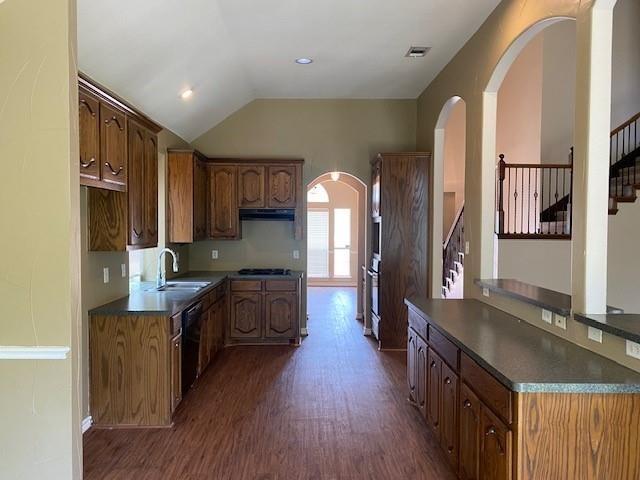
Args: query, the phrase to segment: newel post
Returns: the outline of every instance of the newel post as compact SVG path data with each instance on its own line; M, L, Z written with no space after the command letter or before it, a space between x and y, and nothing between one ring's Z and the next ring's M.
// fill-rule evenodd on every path
M498 203L497 207L498 215L498 234L504 233L504 183L506 171L506 163L504 159L505 155L500 153L499 157L500 159L498 163Z

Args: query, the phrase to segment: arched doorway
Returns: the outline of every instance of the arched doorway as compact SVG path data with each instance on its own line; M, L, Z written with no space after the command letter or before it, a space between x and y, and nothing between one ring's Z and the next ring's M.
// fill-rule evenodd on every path
M464 254L463 219L466 149L466 104L460 96L454 96L447 101L441 110L434 133L434 194L432 252L432 295L436 298L463 298L463 264Z
M541 234L551 234L548 239L570 239L570 233L565 230L570 224L570 212L556 212L556 202L564 198L570 206L571 192L571 161L569 155L574 142L575 97L576 29L575 19L568 17L554 17L536 23L519 36L506 51L496 66L483 94L482 163L482 184L481 275L484 279L505 276L499 270L498 247L517 259L530 257L536 246L522 241L535 242ZM531 258L525 273L521 262L512 266L530 277L519 279L539 284L534 278L543 278L543 267ZM513 164L522 164L512 168L517 184L506 186L502 166L506 163L510 169ZM551 196L544 201L542 191L544 183L551 183L551 177L555 188L559 191L558 198L548 188L543 191ZM571 40L573 50L568 53L562 49L565 45L557 40L563 35ZM520 244L511 243L508 249L500 243L511 235L520 238ZM506 215L502 207L508 199L512 201L511 216ZM567 260L566 272L570 272L571 251L560 256ZM570 62L553 65L561 55L570 56ZM530 248L524 256L518 253L519 247ZM504 162L499 163L498 154L505 154ZM546 111L561 110L561 114L551 114ZM570 247L570 242L565 242L560 248ZM510 272L508 278L521 277ZM548 248L547 244L540 251L540 256ZM563 73L563 68L572 71Z
M363 321L365 334L369 327L366 317L367 307L365 303L364 284L366 272L362 267L366 265L367 246L367 188L365 183L356 177L346 172L328 172L318 177L307 185L307 287L340 288L351 289L357 300L356 319ZM314 308L310 304L310 312Z

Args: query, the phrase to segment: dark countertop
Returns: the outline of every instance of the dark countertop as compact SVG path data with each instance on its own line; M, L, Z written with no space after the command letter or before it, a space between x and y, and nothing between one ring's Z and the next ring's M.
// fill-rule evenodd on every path
M573 393L640 393L640 374L586 349L529 324L524 321L477 300L435 300L418 297L413 297L404 301L436 327L462 350L512 391L520 392Z
M572 299L570 295L565 294L541 287L530 284L514 279L476 279L474 283L479 286L512 298L537 306L566 317L571 314ZM608 313L624 313L621 309L608 306Z
M600 314L596 315L574 314L574 319L578 322L637 343L640 343L640 314Z
M240 275L236 272L226 271L199 271L188 273L175 278L168 279L170 282L189 281L211 282L208 286L197 291L155 291L155 282L143 282L140 289L132 292L127 296L90 310L88 315L125 315L129 314L142 315L164 315L171 316L184 310L204 295L228 279L243 279L252 280L275 279L298 279L303 277L304 272L298 271L293 271L288 275L272 275L268 276Z

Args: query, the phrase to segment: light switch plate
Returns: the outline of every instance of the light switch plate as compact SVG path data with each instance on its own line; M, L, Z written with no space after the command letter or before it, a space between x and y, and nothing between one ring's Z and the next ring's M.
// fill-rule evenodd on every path
M597 329L593 327L588 327L588 338L593 341L600 343L602 343L602 330Z
M640 359L640 344L633 342L629 340L626 340L626 353L627 355L637 359Z
M465 255L468 255L470 251L470 243L467 241L465 241Z
M104 267L103 270L103 281L105 284L109 283L110 280L109 275L109 269L108 267Z
M555 314L555 323L556 327L566 330L566 317L563 316L558 314Z
M544 309L542 311L542 320L545 322L549 324L553 324L553 315L551 311Z
M488 288L484 287L482 291L483 296L488 297L490 296L490 292Z
M127 276L127 268L125 263L121 264L121 274L122 278L126 278Z
M214 260L219 258L219 254L218 250L212 250L212 253L211 258L214 259Z
M295 259L299 259L300 257L300 251L298 250L293 250L293 258Z

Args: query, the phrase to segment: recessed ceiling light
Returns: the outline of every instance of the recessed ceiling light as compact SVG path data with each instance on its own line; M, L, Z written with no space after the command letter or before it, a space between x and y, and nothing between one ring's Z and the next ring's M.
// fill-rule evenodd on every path
M307 58L299 58L295 60L296 63L302 65L307 65L313 63L313 59Z
M408 51L405 56L405 57L414 58L418 58L425 57L428 52L430 51L431 47L420 47L412 46Z
M180 95L183 100L186 100L193 96L193 90L191 89L186 89Z

